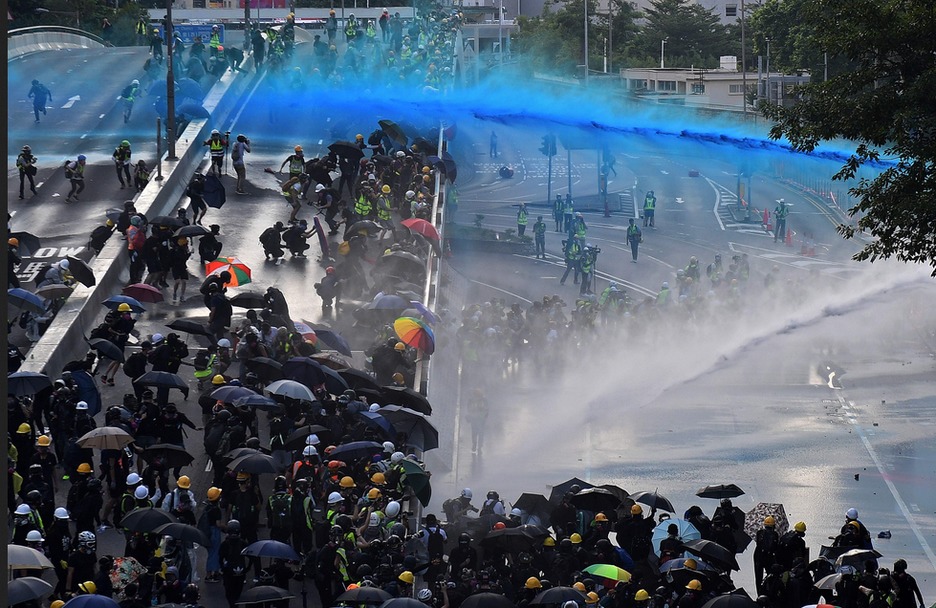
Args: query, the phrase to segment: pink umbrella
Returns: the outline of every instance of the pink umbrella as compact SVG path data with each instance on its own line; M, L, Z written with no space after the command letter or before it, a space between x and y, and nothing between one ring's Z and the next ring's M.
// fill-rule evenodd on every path
M158 303L163 301L164 297L160 289L144 283L136 283L126 287L121 291L125 295L131 297L141 302Z

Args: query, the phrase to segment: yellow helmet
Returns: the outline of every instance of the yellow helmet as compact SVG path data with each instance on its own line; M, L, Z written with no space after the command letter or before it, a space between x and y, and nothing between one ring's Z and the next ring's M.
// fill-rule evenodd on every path
M638 504L635 503L631 508L630 511L632 515L641 515L643 512L642 507Z
M189 489L191 485L190 479L188 476L182 475L177 480L177 487L183 489Z
M578 581L580 582L576 582L573 584L573 588L581 592L586 592L586 590L585 586L582 582Z
M698 565L696 561L692 558L687 558L684 562L684 568L692 570L697 570Z
M774 517L769 515L765 517L763 522L764 526L769 527L774 527L776 523L776 521Z
M552 547L556 546L556 544L555 540L552 536L548 536L544 539L543 544L543 546L548 547Z
M53 601L50 605L50 608L63 608L65 604L65 602L61 600L55 600L57 601Z
M794 531L804 533L806 532L806 524L801 521L794 523ZM854 527L860 529L860 523ZM857 522L849 522L853 523L857 524Z
M594 604L598 603L600 598L596 592L592 591L587 593L586 598L586 604Z
M524 585L526 589L541 589L542 585L539 579L531 576L526 581Z
M359 141L362 141L364 138L362 134L356 134L355 139Z
M97 588L95 583L91 581L87 581L79 584L79 590L86 594L96 594Z
M240 482L243 481L247 481L250 479L250 475L248 473L244 472L238 472L236 476L236 481Z
M431 170L429 166L423 166L422 169L422 173L424 174L428 174L432 171Z
M32 428L30 424L25 422L21 423L17 429L17 434L27 434L31 432Z
M635 601L645 601L651 599L649 594L645 589L641 589L636 592L635 597L634 596Z
M220 497L222 492L220 488L212 487L207 490L207 499L212 502L217 501Z
M379 489L375 488L371 488L368 492L367 497L370 500L374 500L378 499L381 495L381 493Z
M88 463L81 463L77 468L77 472L83 474L88 474L92 473L92 466Z
M582 538L580 534L576 533L573 533L570 537L570 541L574 544L579 544L582 542Z
M701 582L697 579L693 579L686 585L686 589L691 590L697 591L701 591L702 587Z
M110 227L114 227L116 225L114 221L110 219L107 219L105 223L106 226L110 228Z
M211 383L214 385L219 385L224 384L226 383L225 378L220 374L216 374L212 379Z
M385 194L392 192L390 186L385 184L385 185L382 186L381 191Z
M36 445L42 447L47 447L51 445L51 439L46 435L41 435L37 438Z
M130 312L131 308L129 304L124 302L119 304L117 310L119 312Z
M303 150L301 146L302 145L296 145L294 149L295 152L302 152Z
M414 584L414 576L412 572L407 570L402 572L398 577L398 580L405 583L410 584Z
M595 519L596 522L607 522L608 520L607 516L603 513L600 512L596 514Z
M340 487L345 488L352 488L357 487L352 477L348 476L343 476L339 483Z
M386 482L385 475L381 472L377 472L372 475L370 479L373 484L378 485L384 485Z

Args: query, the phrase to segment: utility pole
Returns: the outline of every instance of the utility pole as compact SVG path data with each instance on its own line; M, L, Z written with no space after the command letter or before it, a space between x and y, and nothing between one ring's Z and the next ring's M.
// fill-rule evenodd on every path
M584 10L584 62L585 74L584 78L586 87L588 85L589 77L589 56L588 33L588 0L583 0Z
M741 43L742 47L741 52L742 91L742 109L743 115L746 119L747 113L747 105L746 66L746 44L745 21L745 7L744 0L741 0L740 4L741 10Z
M167 10L165 29L167 40L167 77L166 77L167 89L167 159L172 160L177 160L175 144L176 140L175 101L175 93L174 91L175 83L173 71L173 53L174 49L173 38L172 7L172 0L166 0Z

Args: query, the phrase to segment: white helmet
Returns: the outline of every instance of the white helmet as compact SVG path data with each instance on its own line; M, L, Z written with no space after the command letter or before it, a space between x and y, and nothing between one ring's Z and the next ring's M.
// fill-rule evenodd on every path
M380 515L375 512L370 514L369 519L369 527L375 527L379 526L380 522Z
M141 485L135 489L134 494L135 498L141 500L149 498L149 491L146 485Z
M469 488L464 488L461 492L461 497L471 499L473 498L473 493L471 489Z
M417 593L417 599L422 602L426 602L432 599L432 592L427 588L422 588Z
M321 442L319 438L316 434L311 434L306 437L305 442L307 446L314 446L320 444Z
M70 265L69 261L67 259L63 259L58 262L58 266L62 269L67 270L69 269Z
M214 129L211 131L211 135L220 135L220 131L218 129Z
M328 497L328 504L335 504L343 501L344 500L342 496L339 492L331 492Z
M845 515L847 519L852 520L857 520L858 518L858 513L857 509L853 508L849 508L846 512Z
M378 412L377 411L381 408L380 404L376 403L372 403L369 407L368 411L372 413Z
M412 190L408 190L405 194L405 198L408 199L412 199L416 197L416 193Z
M28 515L32 512L28 504L22 503L16 508L15 513L17 515Z
M135 86L139 86L140 85L140 81L138 79L134 79L131 81L131 85Z
M400 514L401 508L399 502L395 501L390 501L387 505L385 512L388 518L394 518Z
M222 338L217 342L217 346L220 348L230 348L231 346L231 341L226 338Z
M316 456L318 455L317 451L315 447L311 445L307 445L304 449L302 455L306 457Z
M134 472L129 474L126 479L126 483L129 487L137 484L141 482L141 478L138 474Z
M397 464L401 462L406 456L401 452L397 451L392 453L391 458L391 464Z
M90 408L88 408L88 403L85 401L79 401L76 405L76 410L79 411L86 411Z
M69 514L67 509L63 507L57 507L54 512L54 517L57 519L65 519L65 520L69 519Z
M510 515L513 516L519 517L522 515L522 511L518 508L515 507L511 510Z
M393 443L389 441L387 441L383 443L383 450L388 453L392 453L395 451L395 447Z
M43 538L42 534L37 530L32 530L27 533L25 541L30 542L42 542Z

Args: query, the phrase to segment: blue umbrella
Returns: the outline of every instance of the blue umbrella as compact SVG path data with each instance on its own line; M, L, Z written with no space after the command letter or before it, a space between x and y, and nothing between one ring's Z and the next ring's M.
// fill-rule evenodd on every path
M438 322L439 320L438 316L422 303L416 300L412 300L414 301L410 301L410 306L418 311L430 324Z
M147 94L152 96L155 95L162 96L166 95L167 91L167 82L165 78L161 78L156 80L151 84L147 90ZM175 91L179 90L178 84L175 85Z
M397 295L389 294L391 295L383 295L372 302L369 306L369 308L379 310L401 310L406 309L410 305L408 301Z
M350 357L353 356L350 346L346 339L338 333L324 327L313 325L316 336L327 346L342 354Z
M224 403L232 403L241 398L255 396L259 396L255 392L248 388L241 386L223 386L213 391L210 395L211 399L215 399Z
M153 103L153 107L159 116L165 118L168 113L168 107L166 99L163 97L157 97Z
M41 298L33 293L21 288L12 288L8 290L8 303L10 307L41 315L45 313L46 309Z
M192 101L183 104L176 108L176 114L182 116L193 118L208 118L211 114L200 103Z
M363 411L358 414L363 417L367 425L380 430L383 432L387 439L396 439L396 431L392 424L384 417L376 412Z
M362 458L370 457L383 451L383 445L372 441L357 441L340 445L331 452L330 457L337 460L344 460L348 462Z
M69 608L120 608L120 604L112 599L102 595L80 595L68 601L65 605Z
M287 379L297 381L310 388L324 384L326 380L326 376L323 367L316 361L308 357L293 357L283 364L282 370L283 376Z
M120 304L125 303L131 307L131 312L136 313L140 313L145 312L145 309L139 301L129 296L119 294L110 297L101 304L110 310L116 311Z
M8 393L18 396L34 395L47 388L51 388L52 384L50 379L47 375L36 372L22 371L18 371L8 375Z
M691 558L673 558L659 565L659 569L662 574L672 569L684 568L686 560ZM715 568L714 568L699 558L692 558L696 563L696 570L707 571L715 572Z
M188 78L183 78L178 80L177 79L178 90L181 95L196 100L203 100L205 93L200 85L195 80Z
M321 369L325 376L325 388L331 393L336 395L350 388L348 384L340 374L335 370L323 365Z
M687 541L700 539L701 535L697 528L690 522L682 519L669 519L662 522L653 529L652 536L653 550L658 556L660 552L660 542L669 536L667 530L670 525L676 525L678 529L677 538L681 541Z
M297 552L289 545L279 541L271 540L260 540L250 544L242 550L241 555L257 557L265 557L283 559L290 561L298 561L301 559Z

